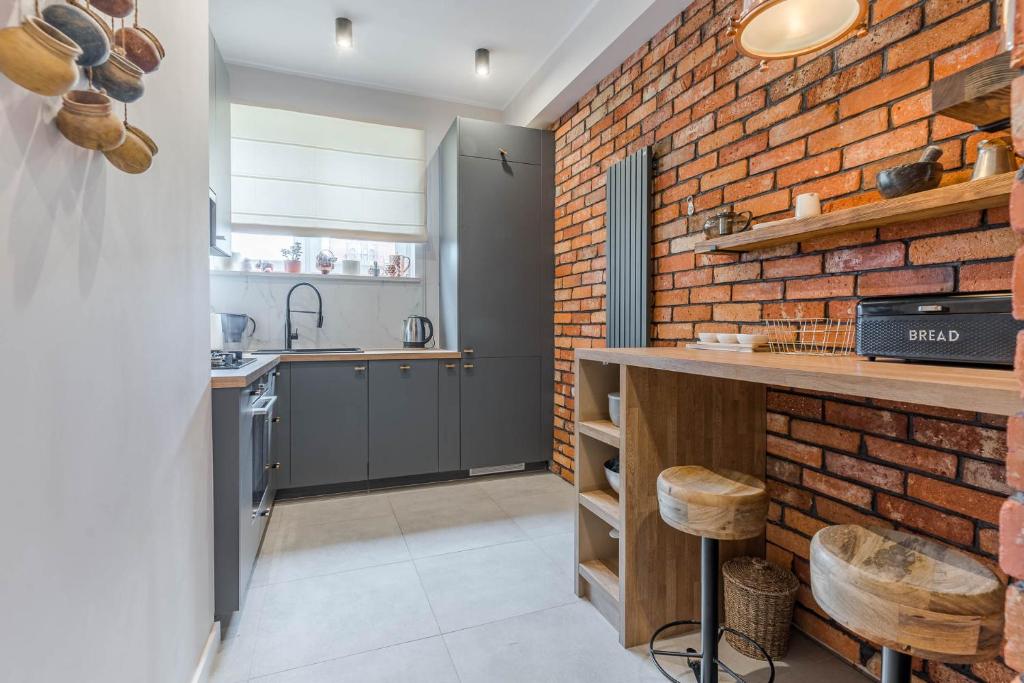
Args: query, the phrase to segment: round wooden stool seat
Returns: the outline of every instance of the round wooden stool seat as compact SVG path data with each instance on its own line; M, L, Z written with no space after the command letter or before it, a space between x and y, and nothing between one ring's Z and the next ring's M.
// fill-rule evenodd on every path
M740 540L757 537L764 531L769 498L764 483L753 476L729 470L713 470L700 466L680 466L666 469L659 475L657 485L660 513L665 522L677 529L693 535L719 540Z
M998 654L1002 638L1004 586L993 572L971 557L926 538L894 530L847 525L827 527L816 534L811 543L811 574L813 595L821 608L838 622L860 636L898 652L936 661L963 663L993 658Z

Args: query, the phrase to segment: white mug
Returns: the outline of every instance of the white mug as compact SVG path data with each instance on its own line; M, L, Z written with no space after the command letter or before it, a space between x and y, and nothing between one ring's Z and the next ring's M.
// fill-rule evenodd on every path
M803 218L820 215L821 211L820 199L818 193L804 193L797 196L795 202L795 212L796 218Z

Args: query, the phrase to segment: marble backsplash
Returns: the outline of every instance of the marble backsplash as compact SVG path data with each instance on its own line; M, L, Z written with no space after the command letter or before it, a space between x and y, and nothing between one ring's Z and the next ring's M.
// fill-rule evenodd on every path
M328 276L242 273L210 271L211 313L244 313L255 319L257 325L255 334L244 341L246 350L284 347L285 301L290 288L300 282L309 282L319 289L323 299L324 327L317 330L315 315L293 314L293 325L298 328L299 339L293 342L294 348L317 348L354 346L364 348L392 348L401 346L403 320L411 314L423 315L425 307L425 288L422 280L399 281L359 280ZM295 290L292 300L292 309L316 310L316 296L308 287Z

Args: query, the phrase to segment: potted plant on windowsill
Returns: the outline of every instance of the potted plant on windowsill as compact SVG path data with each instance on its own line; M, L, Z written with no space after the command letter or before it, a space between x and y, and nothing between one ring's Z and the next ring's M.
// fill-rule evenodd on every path
M284 268L286 273L300 273L302 264L301 260L302 254L302 246L300 242L296 241L288 248L282 249L281 252L284 257Z

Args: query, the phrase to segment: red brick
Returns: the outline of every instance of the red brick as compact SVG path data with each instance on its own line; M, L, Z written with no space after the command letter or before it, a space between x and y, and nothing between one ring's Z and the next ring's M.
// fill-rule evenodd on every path
M793 299L806 299L851 296L854 291L854 276L830 276L786 281L786 298Z
M794 620L796 627L813 639L825 644L829 648L851 662L859 661L860 653L860 643L807 610L798 607L794 612Z
M788 505L801 509L806 510L810 509L812 501L812 495L807 491L797 488L772 480L767 480L766 485L771 499L780 501Z
M788 433L789 425L789 417L781 414L769 412L767 415L767 427L768 431L783 434Z
M917 61L923 57L934 54L988 30L990 19L990 7L987 3L978 6L974 9L947 20L933 27L917 33L913 36L889 48L887 56L888 69L894 69Z
M714 275L713 279L715 283L725 283L756 279L760 276L760 263L754 262L746 262L737 264L715 267L713 271Z
M907 494L915 499L980 520L995 524L999 522L999 512L1003 502L1003 497L977 491L955 484L912 473L907 478Z
M791 277L822 274L822 257L818 255L811 255L783 258L785 259L767 260L763 262L763 274L765 278Z
M887 111L882 107L851 118L845 118L838 124L814 133L807 138L808 149L811 154L816 154L830 149L841 148L853 142L867 138L887 130L888 126L888 118ZM930 98L928 105L930 114Z
M779 282L756 282L758 283L738 284L733 287L732 296L733 301L763 301L782 298L783 289L783 283Z
M1019 413L1008 420L1007 431L1007 441L1006 474L1008 484L1019 490L1024 490L1024 413Z
M1004 228L933 237L914 241L911 245L909 257L912 264L925 264L949 262L957 262L1005 257L1013 255L1018 243L1011 230Z
M804 485L808 488L857 506L870 509L872 498L872 491L867 488L825 475L810 469L805 469L803 473Z
M791 435L796 439L818 445L851 453L858 453L861 435L856 432L827 425L807 422L800 420L792 420L791 425Z
M1019 671L1024 670L1024 583L1016 582L1011 584L1007 587L1005 607L1005 644L1003 655L1006 664Z
M872 138L848 145L843 150L843 168L849 168L861 165L905 151L924 147L928 140L928 121L921 121Z
M954 274L952 268L917 268L875 273L869 273L858 276L857 293L862 296L884 296L908 294L951 292L954 288Z
M794 484L800 484L802 468L799 463L778 459L770 456L766 458L766 470L767 476Z
M973 543L974 524L965 518L940 512L934 509L900 498L885 494L879 494L877 498L877 509L881 515L900 524L962 546L969 546Z
M876 25L889 17L898 13L917 2L919 0L876 0L872 8L872 22Z
M853 63L867 55L880 51L895 42L918 31L922 22L920 9L916 8L899 14L888 21L883 21L912 4L906 0L882 0L874 5L874 23L865 37L848 41L837 49L837 65L842 66Z
M815 499L815 510L818 516L834 524L857 524L865 526L872 526L891 527L892 525L886 521L872 515L854 509L826 497L820 496Z
M784 438L772 435L767 435L767 453L805 465L820 468L822 464L822 448L803 444Z
M825 418L828 423L893 438L906 438L908 431L908 418L903 414L856 405L827 401L825 405Z
M912 421L912 438L917 442L982 458L1005 461L1006 455L1006 431L971 425L966 425L923 417L915 416Z
M794 117L776 125L769 132L769 142L771 146L775 147L794 139L805 136L836 122L838 107L835 103L830 103Z
M981 488L1005 495L1013 492L1006 483L1006 469L1004 464L964 458L961 478L964 482L977 488Z
M957 457L950 454L919 446L883 439L865 434L864 439L868 454L874 458L886 461L904 467L914 469L949 478L955 478L957 471Z
M971 42L956 49L945 53L935 58L933 79L937 80L948 77L953 74L993 57L1002 50L1002 34L999 30Z
M786 508L784 514L784 519L785 525L792 529L797 531L806 536L812 537L819 531L829 525L821 520L809 516L792 508Z
M875 81L880 75L882 71L882 57L878 55L869 59L863 60L851 67L834 73L830 76L822 79L810 87L805 94L805 106L812 107L838 96L868 82Z
M702 192L742 179L746 176L747 168L747 164L746 160L741 160L729 165L717 168L702 175L700 182Z
M754 303L722 303L713 305L713 320L730 322L737 321L746 321L755 322L761 320L761 314L760 304Z
M916 91L926 88L929 83L929 66L926 61L890 75L844 96L840 100L840 118L846 118L889 102ZM889 69L896 68L890 64Z
M1005 500L999 515L1000 541L1000 566L1004 572L1012 576L1024 576L1024 495L1020 494Z
M805 559L809 558L809 553L810 539L790 531L781 528L773 524L769 524L766 529L766 538L768 542L774 544L787 550L795 555Z
M897 492L902 492L904 476L900 470L871 463L861 459L836 453L828 452L826 456L826 462L825 469L834 474L847 479L852 479L869 485L875 488L879 488Z
M769 409L792 416L814 419L821 419L823 412L823 403L820 399L797 394L769 391L767 397L767 404Z
M840 169L840 152L830 152L816 157L812 157L778 169L776 175L778 186L783 187L792 185L834 173Z
M834 251L827 254L825 260L825 271L830 273L860 271L903 266L905 255L905 246L901 243L887 243L873 246L846 249Z
M1013 262L1008 261L994 262L963 265L960 270L960 291L971 292L996 291L1009 289Z
M750 160L750 173L754 174L775 168L804 157L806 146L806 140L801 139L757 155Z

